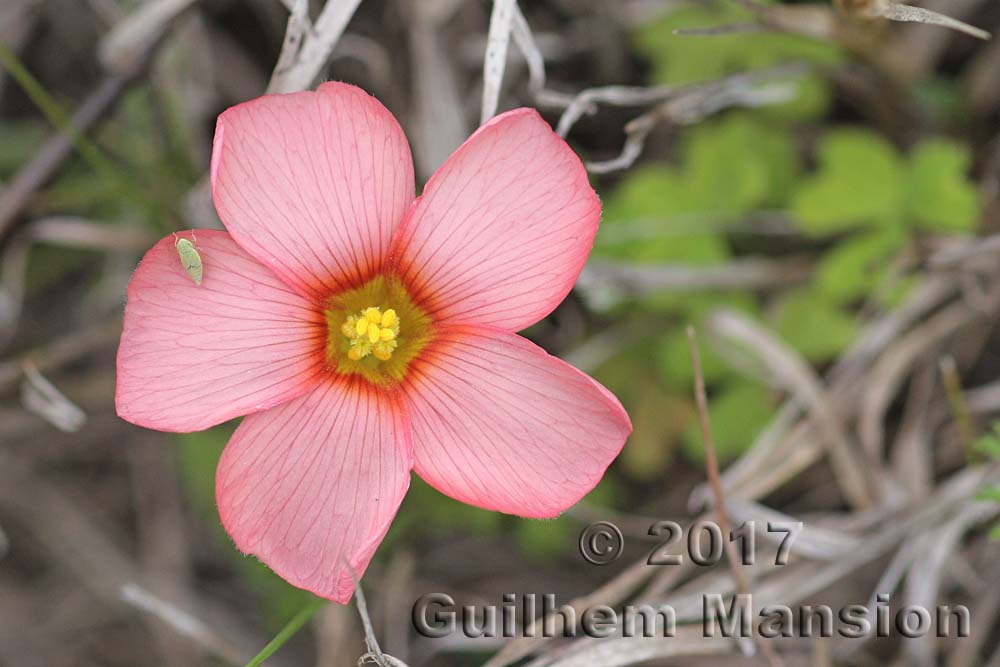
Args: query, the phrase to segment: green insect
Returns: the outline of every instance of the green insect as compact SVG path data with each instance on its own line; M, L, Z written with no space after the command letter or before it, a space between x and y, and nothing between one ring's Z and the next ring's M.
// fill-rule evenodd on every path
M181 264L188 275L195 284L200 286L202 282L203 272L203 266L202 259L194 243L189 239L177 237L175 232L175 244ZM197 241L192 231L192 237Z

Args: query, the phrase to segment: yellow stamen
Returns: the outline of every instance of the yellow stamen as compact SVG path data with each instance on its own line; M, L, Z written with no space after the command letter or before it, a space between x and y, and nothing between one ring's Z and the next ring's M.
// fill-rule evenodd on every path
M371 354L383 362L390 359L394 350L398 347L399 319L394 309L387 309L384 313L378 307L367 307L355 315L349 316L341 326L341 332L348 340L348 359L358 362Z

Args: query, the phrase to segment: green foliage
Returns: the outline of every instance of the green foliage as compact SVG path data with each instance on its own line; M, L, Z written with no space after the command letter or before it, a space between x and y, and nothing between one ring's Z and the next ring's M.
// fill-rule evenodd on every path
M682 261L689 264L715 264L723 262L728 258L729 252L725 239L716 234L707 233L696 224L684 224L685 220L703 212L703 206L688 186L688 179L684 173L667 166L637 168L607 200L604 205L602 229L598 236L594 252L596 256L639 262ZM624 228L652 221L656 223L664 220L682 221L680 225L644 225L658 231L646 236L631 234Z
M659 341L656 357L656 366L665 384L685 396L689 395L694 383L694 376L686 332L684 326L676 326L664 332ZM729 291L721 293L690 293L682 303L683 307L678 313L686 323L693 323L700 328L705 317L716 309L725 308L738 311L753 317L758 316L759 310L753 297L749 292ZM720 356L715 348L705 344L700 351L705 381L710 384L723 381L733 375L731 368Z
M877 229L846 238L826 252L819 262L815 278L816 302L827 301L832 305L848 304L873 292L888 275L892 256L906 243L907 237L904 229L898 225L891 225L883 229Z
M787 134L745 113L729 115L712 124L700 127L688 133L684 145L683 156L687 186L703 211L739 213L783 202L784 193L795 180L800 167L795 147Z
M42 123L34 120L0 122L0 178L6 178L10 176L33 156L46 135L46 128Z
M677 166L658 164L638 167L630 171L618 188L607 197L604 203L604 223L609 226L632 225L635 221L653 219L667 223L660 226L660 244L649 250L650 237L637 240L634 245L622 244L617 250L630 259L635 259L635 252L642 251L652 260L672 259L693 263L724 260L729 256L723 238L704 225L705 218L742 213L783 203L788 189L798 177L801 167L794 143L781 128L745 112L736 112L691 128L686 134ZM696 253L693 258L677 249L678 239L686 236L715 237L711 252ZM607 253L623 235L620 230L603 229L598 239L599 249Z
M975 442L974 447L975 452L995 462L1000 460L1000 422L995 422L991 432L982 436ZM992 502L1000 505L1000 486L992 486L981 489L976 495L976 499L983 501ZM995 540L1000 540L1000 521L991 528L990 537Z
M707 2L673 9L659 18L638 27L633 35L636 48L652 65L654 83L680 85L714 80L730 74L793 62L807 62L819 65L831 65L843 60L839 49L831 44L795 35L774 33L738 33L710 36L677 35L675 30L718 26L753 22L753 15L731 2ZM828 106L830 97L829 86L820 76L796 77L796 81L801 81L799 98L776 107L780 115L793 118L812 117L822 114Z
M618 460L618 466L632 478L641 481L650 481L662 478L669 467L674 451L674 445L693 415L690 402L661 388L654 380L648 378L642 383L644 388L629 399L630 415L635 428Z
M244 667L257 667L261 665L290 639L321 609L330 602L321 598L311 597L299 611L285 624L274 638L255 656L247 663Z
M970 232L976 227L979 215L979 198L976 189L967 176L971 163L971 155L966 145L941 139L932 139L919 144L911 154L907 185L907 199L914 223L927 229L945 232Z
M775 410L766 387L747 380L734 380L722 388L717 394L712 396L709 405L709 415L711 422L714 447L720 463L731 461L744 452L753 442L756 436L769 422ZM704 447L699 420L690 419L683 441L684 451L690 459L700 463L704 463Z
M652 165L634 169L605 201L602 227L595 244L594 256L637 263L703 265L721 264L729 260L731 253L723 227L747 212L781 204L785 193L799 173L800 165L793 142L777 128L748 114L734 113L718 120L692 128L684 141L678 165ZM658 311L684 312L705 302L704 295L663 294L644 300L643 305Z
M652 165L631 170L618 189L606 198L602 228L595 249L595 256L638 263L705 265L726 263L731 257L727 228L752 211L782 207L802 168L794 143L779 125L750 113L737 112L691 128L685 135L677 165ZM709 311L725 306L758 318L761 312L752 293L740 290L723 292L672 293L642 299L643 306L674 318L674 323L638 349L634 358L616 360L613 365L633 370L621 378L601 374L601 378L627 400L636 428L622 457L622 465L635 479L650 479L663 472L677 444L684 442L688 453L700 450L700 438L691 439L698 422L691 400L693 373L683 323L700 324ZM739 401L751 395L744 382L709 345L701 347L705 378L717 391L711 407L725 418L738 415L741 425L722 427L720 451L737 452L754 440L755 429L769 420L773 409L764 393L758 392L750 405L754 420L739 414ZM652 355L656 378L639 380L634 369L648 364Z
M949 233L972 230L979 215L977 191L967 176L970 159L965 146L943 138L923 141L905 155L878 133L860 128L838 128L823 134L816 148L816 169L806 174L788 126L755 112L738 110L686 130L675 162L650 164L631 170L605 199L604 221L595 246L594 256L639 264L709 266L729 262L733 258L731 229L755 211L786 210L803 239L821 248L813 279L784 292L762 305L749 290L671 293L642 296L637 305L668 318L635 353L612 362L628 370L606 379L615 391L626 397L637 427L622 458L622 467L636 479L649 479L664 470L680 441L689 457L701 450L690 396L693 376L683 324L699 325L707 314L718 307L735 308L775 330L794 350L813 363L825 363L836 357L856 336L860 323L855 313L858 302L871 298L889 308L900 299L911 282L895 268L894 257L922 230ZM757 429L771 418L773 407L765 392L751 386L709 345L702 345L704 374L712 395L710 408L719 421L719 450L734 456L753 441ZM647 379L650 350L655 360L653 379Z
M966 97L965 87L960 80L941 76L929 76L914 83L911 89L911 93L917 106L926 114L929 120L928 124L932 126L948 126L959 127L968 122L968 112L964 105Z
M390 549L394 544L418 537L443 537L451 535L472 533L485 535L497 532L502 527L503 515L476 508L453 500L440 493L417 476L413 474L409 490L383 544L384 549Z
M974 450L979 454L991 459L1000 461L1000 422L995 422L991 432L980 437L974 444Z
M792 198L791 210L799 228L805 233L820 238L861 228L887 230L898 224L947 233L972 231L978 220L979 206L976 188L968 178L971 157L966 146L947 139L929 139L915 146L909 156L904 156L880 135L869 130L842 128L826 133L817 149L818 170L814 175L804 180Z
M904 204L903 186L905 179L904 166L895 149L888 141L873 132L851 129L843 129L828 133L821 141L816 155L820 166L817 173L803 182L791 201L791 212L804 233L816 236L824 236L875 223L893 223L902 212Z
M538 519L520 519L515 523L514 534L521 551L527 558L537 562L543 562L573 553L574 542L579 532L579 523L570 517L561 516L555 519L542 520Z
M900 289L893 292L885 288L907 284L893 275L892 259L918 230L952 233L971 232L979 219L979 202L976 188L967 175L971 160L967 146L945 139L930 139L916 145L909 155L904 155L877 133L861 129L839 129L826 133L817 149L818 170L803 180L791 198L790 209L798 228L809 237L841 239L820 260L815 282L816 302L845 305L870 295L876 295L889 305L901 296Z
M827 108L831 89L823 77L811 74L801 81L799 98L785 105L733 113L686 130L675 163L643 166L625 175L618 189L606 198L605 221L594 254L626 262L704 266L731 261L733 244L728 229L756 210L786 210L800 234L820 245L821 254L813 280L775 297L764 311L749 292L663 294L642 297L638 305L673 318L655 340L639 343L645 353L655 348L657 385L640 382L641 391L629 393L629 386L637 385L635 372L613 388L625 392L637 426L621 465L639 480L651 468L660 470L673 451L673 440L681 437L686 454L700 459L701 447L690 399L693 378L683 323L698 323L716 306L734 307L762 321L809 361L822 364L834 358L854 339L860 324L855 313L859 301L872 298L888 307L900 299L911 281L897 273L893 260L919 229L947 233L972 231L978 219L978 196L967 176L970 160L966 146L943 139L925 141L905 155L880 134L860 128L841 128L823 133L816 150L816 169L805 175L789 121L818 118ZM705 37L678 35L673 31L753 22L753 16L732 2L708 2L679 6L633 31L635 47L651 63L653 83L677 86L717 79L732 74L799 60L827 67L844 61L842 52L829 44L792 35L741 33ZM734 456L749 444L773 411L766 391L744 380L708 345L702 345L703 362L719 449L723 456ZM941 117L955 115L956 90L943 84L916 90ZM661 405L660 423L671 422L674 426L646 427L642 422L655 412L654 401ZM646 361L625 356L613 362L635 369Z
M858 328L858 323L854 315L822 298L821 294L807 287L794 290L786 294L779 300L774 321L776 331L783 340L809 360L816 362L826 361L834 357L853 340Z

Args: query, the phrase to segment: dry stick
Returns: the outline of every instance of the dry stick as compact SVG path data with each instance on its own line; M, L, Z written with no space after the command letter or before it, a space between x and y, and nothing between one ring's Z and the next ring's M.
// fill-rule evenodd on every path
M773 375L777 384L799 398L814 419L827 444L838 483L848 501L857 508L870 508L878 496L878 481L881 471L879 459L872 457L867 466L857 459L855 448L842 421L831 406L830 394L808 364L767 330L734 311L721 310L712 314L709 321L714 332L750 347L760 360L764 362Z
M34 244L41 242L70 247L92 248L102 252L126 250L137 251L147 248L155 242L158 238L142 230L136 230L126 227L112 226L69 216L56 216L29 223L13 235L0 254L0 349L14 336L23 306L29 257Z
M731 653L732 643L725 637L705 637L701 629L694 626L680 626L675 634L668 638L653 636L613 637L585 640L577 644L564 645L553 658L533 661L523 667L592 667L597 664L606 667L630 667L641 664L677 664L676 659L691 658L698 656L721 656Z
M308 0L294 0L289 3L290 16L288 20L281 50L273 71L275 76L282 74L292 67L299 53L304 37L312 28L308 17L309 4Z
M494 0L489 25L486 51L484 57L482 102L480 123L484 124L495 115L499 100L499 96L506 64L507 54L514 18L517 8L516 0Z
M327 0L311 31L301 40L294 38L290 41L286 40L283 50L294 51L294 58L283 55L278 60L283 66L280 72L276 67L268 86L267 93L284 93L301 91L310 88L329 59L333 50L355 12L361 0ZM295 13L290 18L290 22L300 23L302 19L299 13Z
M200 0L153 0L142 5L122 20L118 21L111 31L101 39L98 50L99 61L110 71L117 71L127 68L132 61L145 50L146 45L156 40L173 21Z
M1000 509L995 503L987 501L969 501L957 510L955 515L934 529L923 533L919 545L914 551L914 562L907 571L904 601L917 608L932 608L944 590L946 576L951 574L953 564L965 535L976 526L992 520ZM904 642L903 653L908 659L904 661L916 665L936 665L935 637L925 634L914 641Z
M628 86L614 85L585 89L572 97L559 120L555 131L564 139L577 121L586 113L596 110L596 105L600 103L618 106L638 106L662 101L677 93L677 86L634 87Z
M349 565L348 567L355 584L355 596L356 606L363 625L365 636L365 641L368 652L359 659L359 664L371 660L382 667L387 667L387 663L379 645L373 629L368 611L365 597L360 584L354 571Z
M355 599L358 612L364 628L367 651L358 661L359 666L370 661L382 667L408 667L403 661L383 653L379 645L373 629L364 594L356 573L348 563L347 568L355 584Z
M154 616L170 627L173 631L189 639L195 644L215 656L220 657L226 662L233 665L240 665L245 661L239 650L219 635L206 623L192 614L161 598L134 582L129 582L122 585L120 591L121 599L133 607Z
M444 25L452 16L451 11L445 11L436 3L408 3L407 21L409 28L409 54L411 63L409 72L413 82L413 125L408 131L414 145L414 156L419 177L429 177L469 135L459 84L445 42L440 39Z
M871 460L881 460L884 444L884 418L899 388L910 374L916 361L946 338L981 316L963 303L959 302L942 309L919 326L902 336L870 367L868 384L860 397L858 415L858 432L862 443Z
M85 425L87 418L86 413L63 394L52 382L42 375L30 360L26 360L21 366L24 377L21 387L21 401L24 408L46 420L51 425L64 432L76 432Z
M67 495L56 485L34 474L30 465L0 448L0 506L25 519L24 525L35 537L55 564L79 581L81 588L92 595L97 603L110 604L114 608L122 604L125 586L134 584L150 592L166 582L142 574L135 563L106 529L97 512L85 500ZM183 603L186 607L198 609L207 620L203 622L203 629L208 630L226 621L225 639L220 631L184 633L194 641L209 640L202 647L215 656L233 664L243 664L243 652L240 648L256 635L243 627L237 616L231 614L229 609L194 591L185 590ZM134 599L127 599L129 604L134 604ZM176 623L169 624L176 629Z
M788 101L796 94L796 83L773 80L804 73L806 69L797 63L757 71L738 74L712 82L679 88L676 95L664 101L653 109L634 118L625 125L626 141L619 155L609 160L585 163L586 169L592 173L604 174L627 168L637 160L645 145L646 138L660 121L666 120L678 125L689 125L726 108L735 107L746 107L750 108Z
M723 535L730 535L731 529L725 504L725 498L721 482L708 411L705 385L700 356L698 349L694 327L688 324L686 330L695 379L695 393L705 453L707 473L714 498L715 507ZM723 540L732 576L741 594L750 596L750 586L739 565L735 543L731 540ZM770 645L754 633L754 641L772 667L783 667L783 661Z
M989 577L985 589L976 596L970 611L970 616L976 619L976 624L970 628L970 636L963 641L955 642L955 646L947 662L947 667L972 667L978 664L982 664L978 658L984 643L991 639L992 632L1000 612L1000 579L993 577Z
M883 315L867 326L825 376L832 410L842 418L853 417L858 409L857 386L867 386L872 376L871 368L890 346L931 313L952 299L957 291L953 279L939 274L924 281L900 307ZM824 451L817 447L818 440L808 422L799 422L800 400L794 396L788 398L776 418L747 453L729 467L724 475L725 485L730 491L738 491L741 497L758 498L776 488L793 474L817 461ZM994 392L970 393L970 406L977 407L995 403L1000 406L1000 385ZM709 492L698 488L691 500L704 498Z
M983 40L989 40L992 35L988 32L953 18L924 8L889 2L880 1L873 3L877 8L874 14L893 21L904 22L911 22L942 26L971 36Z
M40 371L48 371L70 362L113 343L121 333L121 322L117 317L110 321L104 321L32 349L27 352L11 358L0 360L0 391L4 391L23 377L23 365L25 361L32 361Z
M654 569L649 567L644 558L634 563L614 578L588 594L571 600L567 605L581 615L585 609L598 604L615 605L627 597L653 573ZM551 642L560 633L556 632L548 635L529 633L505 644L503 648L486 662L483 667L504 667L518 661L536 652L544 645ZM554 611L546 616L523 620L529 628L544 626L547 620L561 615Z
M531 94L537 98L544 90L546 78L544 60L525 17L515 1L511 34L515 43L525 59L529 72L529 83L528 87Z

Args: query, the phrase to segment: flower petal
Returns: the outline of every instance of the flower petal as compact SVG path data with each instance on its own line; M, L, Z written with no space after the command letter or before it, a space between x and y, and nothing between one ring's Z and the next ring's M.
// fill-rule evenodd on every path
M399 271L432 316L517 331L531 325L552 311L567 295L578 276L592 246L600 215L600 204L578 157L533 109L519 109L499 115L474 133L429 180L425 189L402 226L395 246L400 256Z
M315 383L324 366L325 324L321 312L244 251L224 232L207 230L177 235L193 241L203 263L202 284L197 286L182 266L173 235L164 238L148 251L130 281L117 363L116 409L120 417L136 424L157 430L186 432L203 429L247 413L271 407L307 392Z
M256 258L276 272L284 280L304 293L323 295L359 284L380 269L394 232L414 198L414 177L410 150L400 126L388 110L360 88L342 83L325 83L314 92L264 96L228 109L218 118L210 175L216 209L233 238Z
M523 338L501 330L476 327L454 327L427 350L425 359L410 370L405 388L408 399L414 447L415 471L427 482L444 493L471 505L528 517L552 517L574 504L595 486L622 447L632 425L617 399L596 381Z
M216 496L222 523L240 550L255 555L289 583L344 604L355 590L350 568L360 577L384 536L409 485L412 455L405 415L394 394L377 390L365 381L340 378L326 383L307 395L266 412L247 417L237 429L221 457L217 471Z

